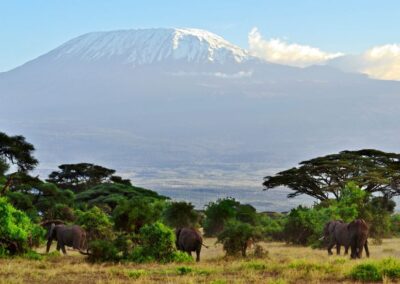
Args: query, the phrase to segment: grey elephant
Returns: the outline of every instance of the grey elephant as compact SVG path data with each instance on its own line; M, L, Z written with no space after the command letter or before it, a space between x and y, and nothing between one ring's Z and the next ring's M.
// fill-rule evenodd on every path
M348 229L350 238L351 254L351 258L355 259L356 258L361 258L363 249L364 248L366 252L366 256L369 257L368 238L369 231L369 227L366 222L362 219L357 219L348 224Z
M327 244L328 254L332 256L332 249L336 244L337 255L340 255L341 246L344 246L345 250L345 255L348 255L348 250L350 246L350 235L348 229L348 224L340 220L334 220L326 223L323 231L324 235L322 239L324 239Z
M176 230L176 246L178 250L183 251L191 255L192 251L196 251L196 261L199 262L200 260L200 254L202 246L208 247L203 244L203 240L201 234L196 230L192 228L181 228Z
M50 249L53 240L57 240L57 250L62 250L63 254L66 254L66 250L65 246L72 247L77 250L82 254L88 255L88 252L83 252L87 245L86 242L86 233L80 226L76 225L67 226L63 224L57 224L52 223L49 229L47 236L47 243L46 252L48 253Z

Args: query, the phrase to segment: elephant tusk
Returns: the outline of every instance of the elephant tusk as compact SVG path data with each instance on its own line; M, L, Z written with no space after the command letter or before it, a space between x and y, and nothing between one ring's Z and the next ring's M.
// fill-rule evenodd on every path
M325 239L325 236L323 236L317 240L321 240L320 241Z

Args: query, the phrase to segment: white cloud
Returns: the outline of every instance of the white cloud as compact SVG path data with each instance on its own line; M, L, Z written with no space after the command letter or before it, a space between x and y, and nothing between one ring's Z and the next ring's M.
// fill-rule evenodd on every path
M250 53L254 56L259 57L271 62L293 66L304 67L316 64L323 64L330 60L343 55L342 53L330 53L322 51L319 49L314 47L292 43L288 43L280 39L263 39L257 28L253 28L248 36L249 48Z
M266 60L270 62L293 66L304 67L317 64L322 65L327 65L335 67L348 72L357 72L366 74L373 78L387 80L400 80L400 44L390 44L373 47L359 54L353 55L346 55L342 53L330 53L322 51L318 48L294 43L290 43L281 39L264 39L261 35L257 28L253 28L248 35L249 46L249 50L252 55Z
M368 50L362 55L365 61L365 65L362 71L363 72L373 77L381 79L396 80L400 80L400 44L387 44L389 45L378 46Z

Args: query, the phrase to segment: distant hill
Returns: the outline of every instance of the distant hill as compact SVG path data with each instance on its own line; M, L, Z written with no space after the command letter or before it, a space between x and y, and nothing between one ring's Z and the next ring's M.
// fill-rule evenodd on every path
M90 33L75 38L47 53L13 70L0 74L0 129L11 134L22 134L37 146L37 155L41 162L39 174L44 175L61 163L92 162L115 168L141 186L156 189L164 194L197 202L200 196L203 204L222 195L228 194L256 205L259 210L284 211L294 204L277 200L277 194L261 192L262 177L293 165L301 160L346 149L374 148L392 152L400 152L400 82L372 80L361 74L345 73L328 66L315 66L299 68L273 64L251 56L247 51L210 32L194 29L140 29Z

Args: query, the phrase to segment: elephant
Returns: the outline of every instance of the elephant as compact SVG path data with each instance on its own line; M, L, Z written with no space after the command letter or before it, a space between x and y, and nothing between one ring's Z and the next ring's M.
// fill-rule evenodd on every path
M331 250L336 244L337 255L340 255L340 250L341 246L345 246L345 255L348 255L348 250L350 246L350 236L348 230L348 224L340 220L334 220L326 223L323 231L324 235L322 239L326 242L328 241L328 254L331 255L333 254Z
M53 240L57 240L57 249L59 252L60 248L65 256L66 252L65 246L72 247L78 250L81 254L88 255L88 253L83 251L87 247L86 240L86 233L80 226L76 225L67 226L63 224L57 224L52 223L49 229L47 236L47 242L46 253L48 253L50 249Z
M196 230L192 228L181 228L176 230L176 246L178 250L183 251L189 254L190 255L192 255L192 251L196 251L196 261L199 262L200 260L200 254L202 246L203 246L207 247L203 244L203 240L201 234Z
M369 229L369 228L366 222L362 219L357 219L348 224L348 230L350 238L351 254L351 258L353 259L357 258L361 258L362 254L363 248L365 248L366 256L369 257L368 239Z

